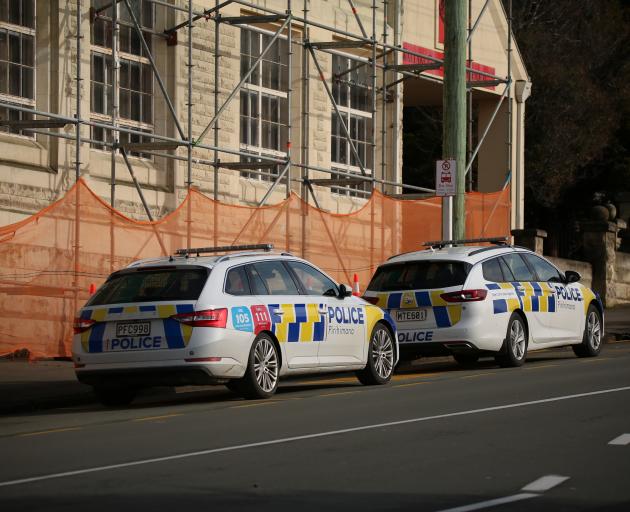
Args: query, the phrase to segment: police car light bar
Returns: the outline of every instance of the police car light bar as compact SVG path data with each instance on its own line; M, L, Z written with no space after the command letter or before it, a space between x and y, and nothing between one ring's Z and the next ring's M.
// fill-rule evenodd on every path
M507 237L493 237L489 238L462 239L458 240L447 240L429 241L422 244L425 247L433 247L442 248L448 245L455 246L464 244L475 243L479 243L483 242L490 243L498 245L507 245L508 239Z
M214 253L223 252L242 251L259 250L270 251L274 248L274 244L253 244L251 245L242 245L226 246L208 247L184 249L179 249L175 251L175 255L187 255L194 254L199 255L203 253Z

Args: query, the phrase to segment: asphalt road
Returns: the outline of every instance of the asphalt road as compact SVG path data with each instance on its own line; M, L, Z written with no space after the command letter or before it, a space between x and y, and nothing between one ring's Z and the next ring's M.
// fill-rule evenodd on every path
M245 402L222 388L160 399L148 394L135 406L110 411L99 406L78 407L0 418L0 510L67 510L73 507L92 511L157 510L287 510L312 511L339 510L550 510L630 510L630 434L630 411L630 343L609 344L599 358L579 359L566 349L533 354L521 369L501 369L489 361L466 370L447 360L410 367L386 387L362 387L351 375L284 382L276 398L266 401Z

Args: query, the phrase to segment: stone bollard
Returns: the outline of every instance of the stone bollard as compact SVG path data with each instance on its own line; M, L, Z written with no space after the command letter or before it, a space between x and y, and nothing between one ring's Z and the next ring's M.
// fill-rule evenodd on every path
M606 220L596 220L592 221L582 221L581 226L584 257L592 264L593 271L592 288L599 294L606 308L616 305L616 289L615 291L617 235L621 226L619 221L615 222Z
M544 241L547 236L547 232L544 230L535 229L515 229L510 232L514 237L514 244L531 250L540 255L543 255L543 251Z

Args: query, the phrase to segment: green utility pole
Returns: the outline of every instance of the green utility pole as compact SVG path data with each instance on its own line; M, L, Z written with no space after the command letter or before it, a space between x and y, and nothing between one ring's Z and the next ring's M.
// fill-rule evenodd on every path
M467 113L466 102L466 56L467 12L468 2L463 0L444 0L444 10L445 40L443 104L443 159L456 159L456 194L453 205L452 230L453 239L465 239L465 191L466 117ZM443 207L450 209L451 198L444 198ZM447 222L448 215L443 215L443 223Z

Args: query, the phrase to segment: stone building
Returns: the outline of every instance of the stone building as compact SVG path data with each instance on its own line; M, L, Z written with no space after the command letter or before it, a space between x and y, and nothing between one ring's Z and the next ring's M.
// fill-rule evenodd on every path
M439 0L380 0L372 4L371 0L280 0L220 2L221 23L217 23L214 11L194 20L190 69L186 0L11 0L0 3L0 118L12 121L45 120L28 110L52 113L55 123L21 126L13 122L0 128L0 226L15 222L48 206L74 184L76 167L76 119L80 119L80 174L97 194L110 203L114 191L114 207L134 217L147 218L123 155L112 151L112 141L122 144L158 142L179 138L186 143L170 148L128 146L128 159L154 218L174 210L186 194L188 183L188 77L191 70L192 184L204 193L230 203L259 204L284 166L242 167L257 158L285 161L290 150L291 164L287 173L294 192L304 195L301 177L316 179L336 178L330 185L316 180L314 187L320 206L334 212L347 212L362 206L373 182L338 179L361 172L388 183L376 183L384 192L399 195L403 160L402 144L404 107L442 104L443 25ZM512 228L523 226L523 131L524 103L529 93L529 79L514 39L508 43L508 19L500 0L472 0L471 27L476 25L470 44L469 77L475 122L474 142L480 140L489 125L475 165L478 191L497 191L509 182L512 204ZM259 65L238 91L236 86L281 26L285 25ZM282 200L288 192L284 177L266 200L271 204ZM199 140L212 118L230 95L234 96L211 129ZM220 3L193 1L194 13L198 15ZM386 51L365 42L374 33L378 42L401 48ZM154 62L177 119L172 114L150 62ZM302 41L333 43L314 48L316 62ZM144 48L133 19L139 23L150 53ZM363 43L342 33L360 34L365 31ZM352 143L345 138L342 125L348 126ZM377 54L376 77L370 60ZM336 98L338 115L326 89ZM288 25L283 15L290 11L293 17ZM506 76L512 84L504 94ZM355 4L360 25L350 5ZM330 175L329 168L345 175ZM120 130L106 128L114 123ZM81 93L77 102L77 83Z

